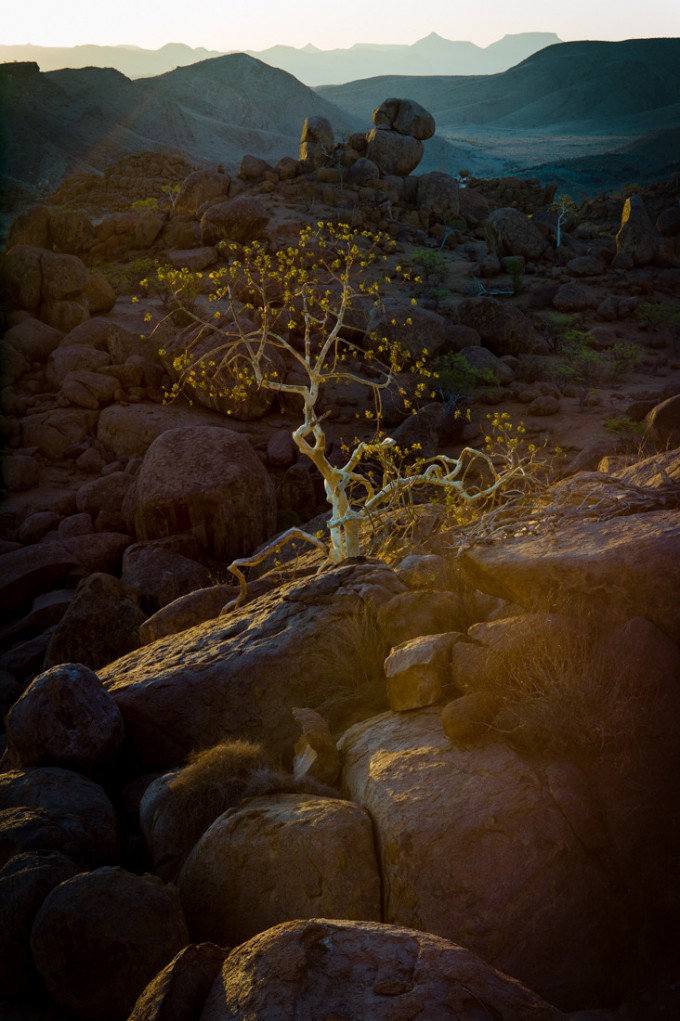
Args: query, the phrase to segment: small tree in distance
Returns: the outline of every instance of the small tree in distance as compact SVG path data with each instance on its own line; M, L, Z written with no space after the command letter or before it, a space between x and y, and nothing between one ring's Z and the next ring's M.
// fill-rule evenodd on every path
M506 464L500 472L489 453L466 447L456 459L444 455L407 462L394 440L380 431L382 399L386 390L398 387L399 374L407 369L419 379L410 397L402 389L401 400L414 411L419 398L435 396L427 349L414 355L395 342L374 335L355 342L348 329L348 314L358 296L378 304L383 284L391 282L383 264L390 239L364 231L358 234L346 226L322 222L302 230L296 242L272 253L265 244L224 245L229 263L210 274L207 301L196 301L196 290L204 284L203 276L184 270L160 269L159 274L173 294L173 316L179 311L188 325L178 341L159 352L175 379L168 398L199 396L229 413L239 401L246 402L253 393L267 393L300 400L302 421L291 435L300 453L311 461L322 475L330 511L328 543L298 528L289 529L254 557L237 560L229 568L241 584L240 604L246 592L242 568L259 562L289 539L303 539L323 550L333 564L365 552L361 529L379 513L399 507L417 487L432 486L467 504L482 504L492 499L519 471L519 464ZM373 409L364 413L376 430L369 441L356 440L344 463L338 465L330 458L324 424L328 414L319 410L324 388L330 384L366 386L373 398ZM418 280L397 265L399 281Z

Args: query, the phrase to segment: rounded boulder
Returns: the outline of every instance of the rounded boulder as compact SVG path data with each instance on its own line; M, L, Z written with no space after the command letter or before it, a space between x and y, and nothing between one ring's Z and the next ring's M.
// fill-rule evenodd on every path
M226 560L248 554L274 532L276 521L276 499L272 479L247 440L231 430L210 425L165 431L150 446L137 477L134 504L135 531L140 540L156 539L184 532L192 533L206 552Z
M56 1003L88 1021L121 1021L128 1017L139 995L159 971L164 968L189 940L176 892L155 877L134 875L116 867L104 867L90 873L78 875L56 887L46 898L36 918L31 935L31 945L37 970Z

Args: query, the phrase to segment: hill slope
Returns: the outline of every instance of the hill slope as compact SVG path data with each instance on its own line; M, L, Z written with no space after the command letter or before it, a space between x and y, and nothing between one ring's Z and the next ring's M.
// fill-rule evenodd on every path
M474 125L504 130L541 130L549 132L640 134L677 125L680 121L680 39L648 39L616 43L588 42L561 43L544 49L501 74L478 76L383 77L316 89L319 94L347 111L366 119L386 95L410 96L434 113L439 130Z
M147 150L181 151L200 163L236 165L246 151L273 160L285 154L296 154L302 124L308 115L328 116L337 131L353 130L356 121L285 72L270 67L246 55L236 54L212 59L153 78L132 81L113 69L91 68L40 73L35 65L1 65L0 70L4 127L3 175L11 191L35 192L56 186L66 174L79 170L99 169L126 154Z

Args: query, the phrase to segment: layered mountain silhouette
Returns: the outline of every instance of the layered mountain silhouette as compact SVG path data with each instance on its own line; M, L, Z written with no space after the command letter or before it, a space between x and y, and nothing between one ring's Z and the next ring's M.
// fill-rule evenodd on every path
M554 33L527 33L508 35L483 49L470 42L449 40L433 33L411 45L358 44L349 48L321 50L311 45L302 48L276 46L260 51L247 50L248 54L271 66L287 71L308 85L336 83L383 74L483 74L504 71L539 49L560 41ZM0 45L0 61L35 61L43 72L64 68L107 67L117 69L130 78L154 76L222 54L201 48L193 49L181 43L170 43L157 50L149 50L132 46L106 46L86 45L64 48Z

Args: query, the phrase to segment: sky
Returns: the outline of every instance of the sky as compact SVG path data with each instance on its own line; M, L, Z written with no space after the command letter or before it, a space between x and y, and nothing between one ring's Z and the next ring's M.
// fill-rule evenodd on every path
M70 46L89 43L104 45L130 44L154 50L171 41L218 51L261 50L278 43L298 47L311 43L322 49L343 48L357 43L410 44L433 32L452 40L468 40L484 47L506 35L530 31L554 32L564 41L584 39L616 40L641 37L680 36L680 0L562 0L558 3L547 0L378 0L200 0L196 4L182 0L27 0L9 5L0 25L0 44L28 44L48 46Z

